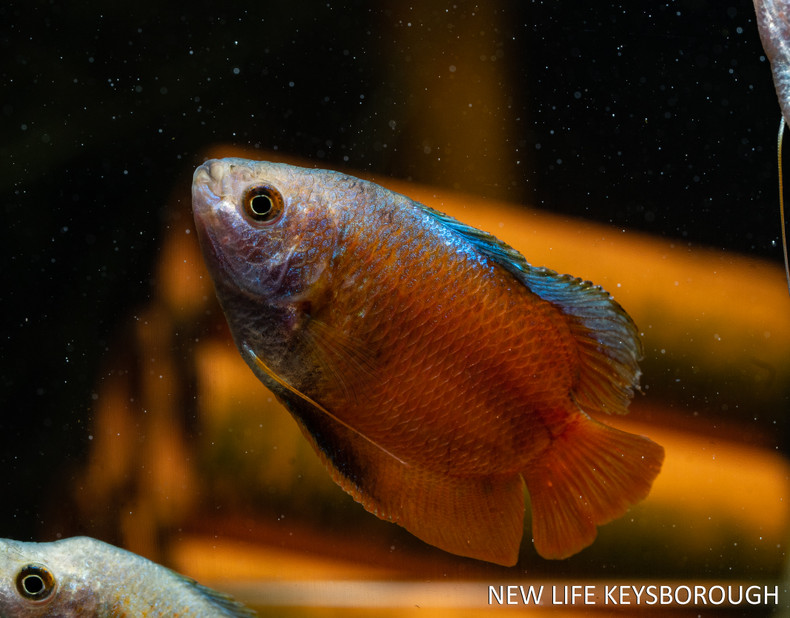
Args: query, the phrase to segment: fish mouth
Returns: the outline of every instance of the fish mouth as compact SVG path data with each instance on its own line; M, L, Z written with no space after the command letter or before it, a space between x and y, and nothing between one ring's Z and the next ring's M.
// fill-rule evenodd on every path
M223 180L227 171L227 166L220 161L215 159L210 159L205 162L196 169L193 175L192 189L193 197L193 209L196 213L200 212L201 214L211 210L222 198L222 192Z
M192 204L193 216L198 237L204 250L210 254L212 259L207 259L207 264L219 263L223 261L223 255L217 246L216 229L220 219L218 215L224 197L223 182L228 168L221 160L209 159L197 168L193 174L192 193Z
M193 210L203 213L218 208L219 204L241 192L245 186L251 183L255 177L254 169L243 159L210 159L197 167L193 175L192 191L193 197Z
M193 175L193 184L205 184L221 182L229 166L221 160L217 159L208 159L201 165L197 167Z

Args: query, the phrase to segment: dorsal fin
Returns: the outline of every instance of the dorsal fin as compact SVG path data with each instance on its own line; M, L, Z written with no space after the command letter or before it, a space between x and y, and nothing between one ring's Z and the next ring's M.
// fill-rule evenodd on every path
M582 373L574 392L577 401L585 410L600 410L610 413L625 413L641 374L638 363L642 356L642 346L635 324L618 303L601 287L569 275L561 275L551 269L531 266L520 253L491 234L466 225L447 215L420 204L423 211L453 232L468 241L480 252L501 266L530 291L551 304L566 316L572 333L578 345L582 363Z

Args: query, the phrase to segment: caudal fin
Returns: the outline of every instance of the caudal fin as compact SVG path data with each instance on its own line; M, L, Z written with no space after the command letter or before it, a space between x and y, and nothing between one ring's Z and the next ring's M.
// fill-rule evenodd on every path
M534 547L543 558L560 559L573 555L592 543L597 535L597 527L623 515L629 507L647 496L664 459L664 448L645 437L627 433L599 423L585 415L579 415L530 469L523 472L532 503Z

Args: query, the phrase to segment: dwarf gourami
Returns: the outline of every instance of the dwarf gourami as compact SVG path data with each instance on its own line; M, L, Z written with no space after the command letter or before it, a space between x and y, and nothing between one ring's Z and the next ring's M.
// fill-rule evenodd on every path
M75 537L47 543L37 543L0 539L0 616L9 618L60 617L117 617L247 617L257 615L227 596L209 589L188 578L137 555L89 537Z
M203 254L237 347L247 364L288 409L336 482L371 513L397 523L430 544L456 554L507 565L516 564L523 531L525 485L531 500L535 550L546 558L566 558L592 543L600 525L624 514L630 506L646 497L663 461L663 448L645 437L629 434L596 421L588 413L625 413L640 375L641 344L634 322L607 292L589 282L529 265L522 255L492 236L376 184L336 172L238 159L209 160L195 170L193 182L193 211Z

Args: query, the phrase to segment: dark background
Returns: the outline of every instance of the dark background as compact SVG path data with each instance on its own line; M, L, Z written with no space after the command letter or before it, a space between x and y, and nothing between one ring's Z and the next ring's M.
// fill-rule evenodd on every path
M341 166L459 189L682 241L780 261L775 151L779 111L750 2L592 3L549 2L425 3L413 11L401 3L249 3L238 9L211 2L179 4L139 1L132 4L7 3L0 8L0 163L3 306L0 393L0 537L31 538L43 523L35 505L68 477L87 446L94 384L114 328L148 298L163 225L163 208L177 186L188 187L192 170L212 143L229 143L307 157L320 166ZM450 130L425 121L445 114L456 123ZM452 79L451 95L439 88Z

